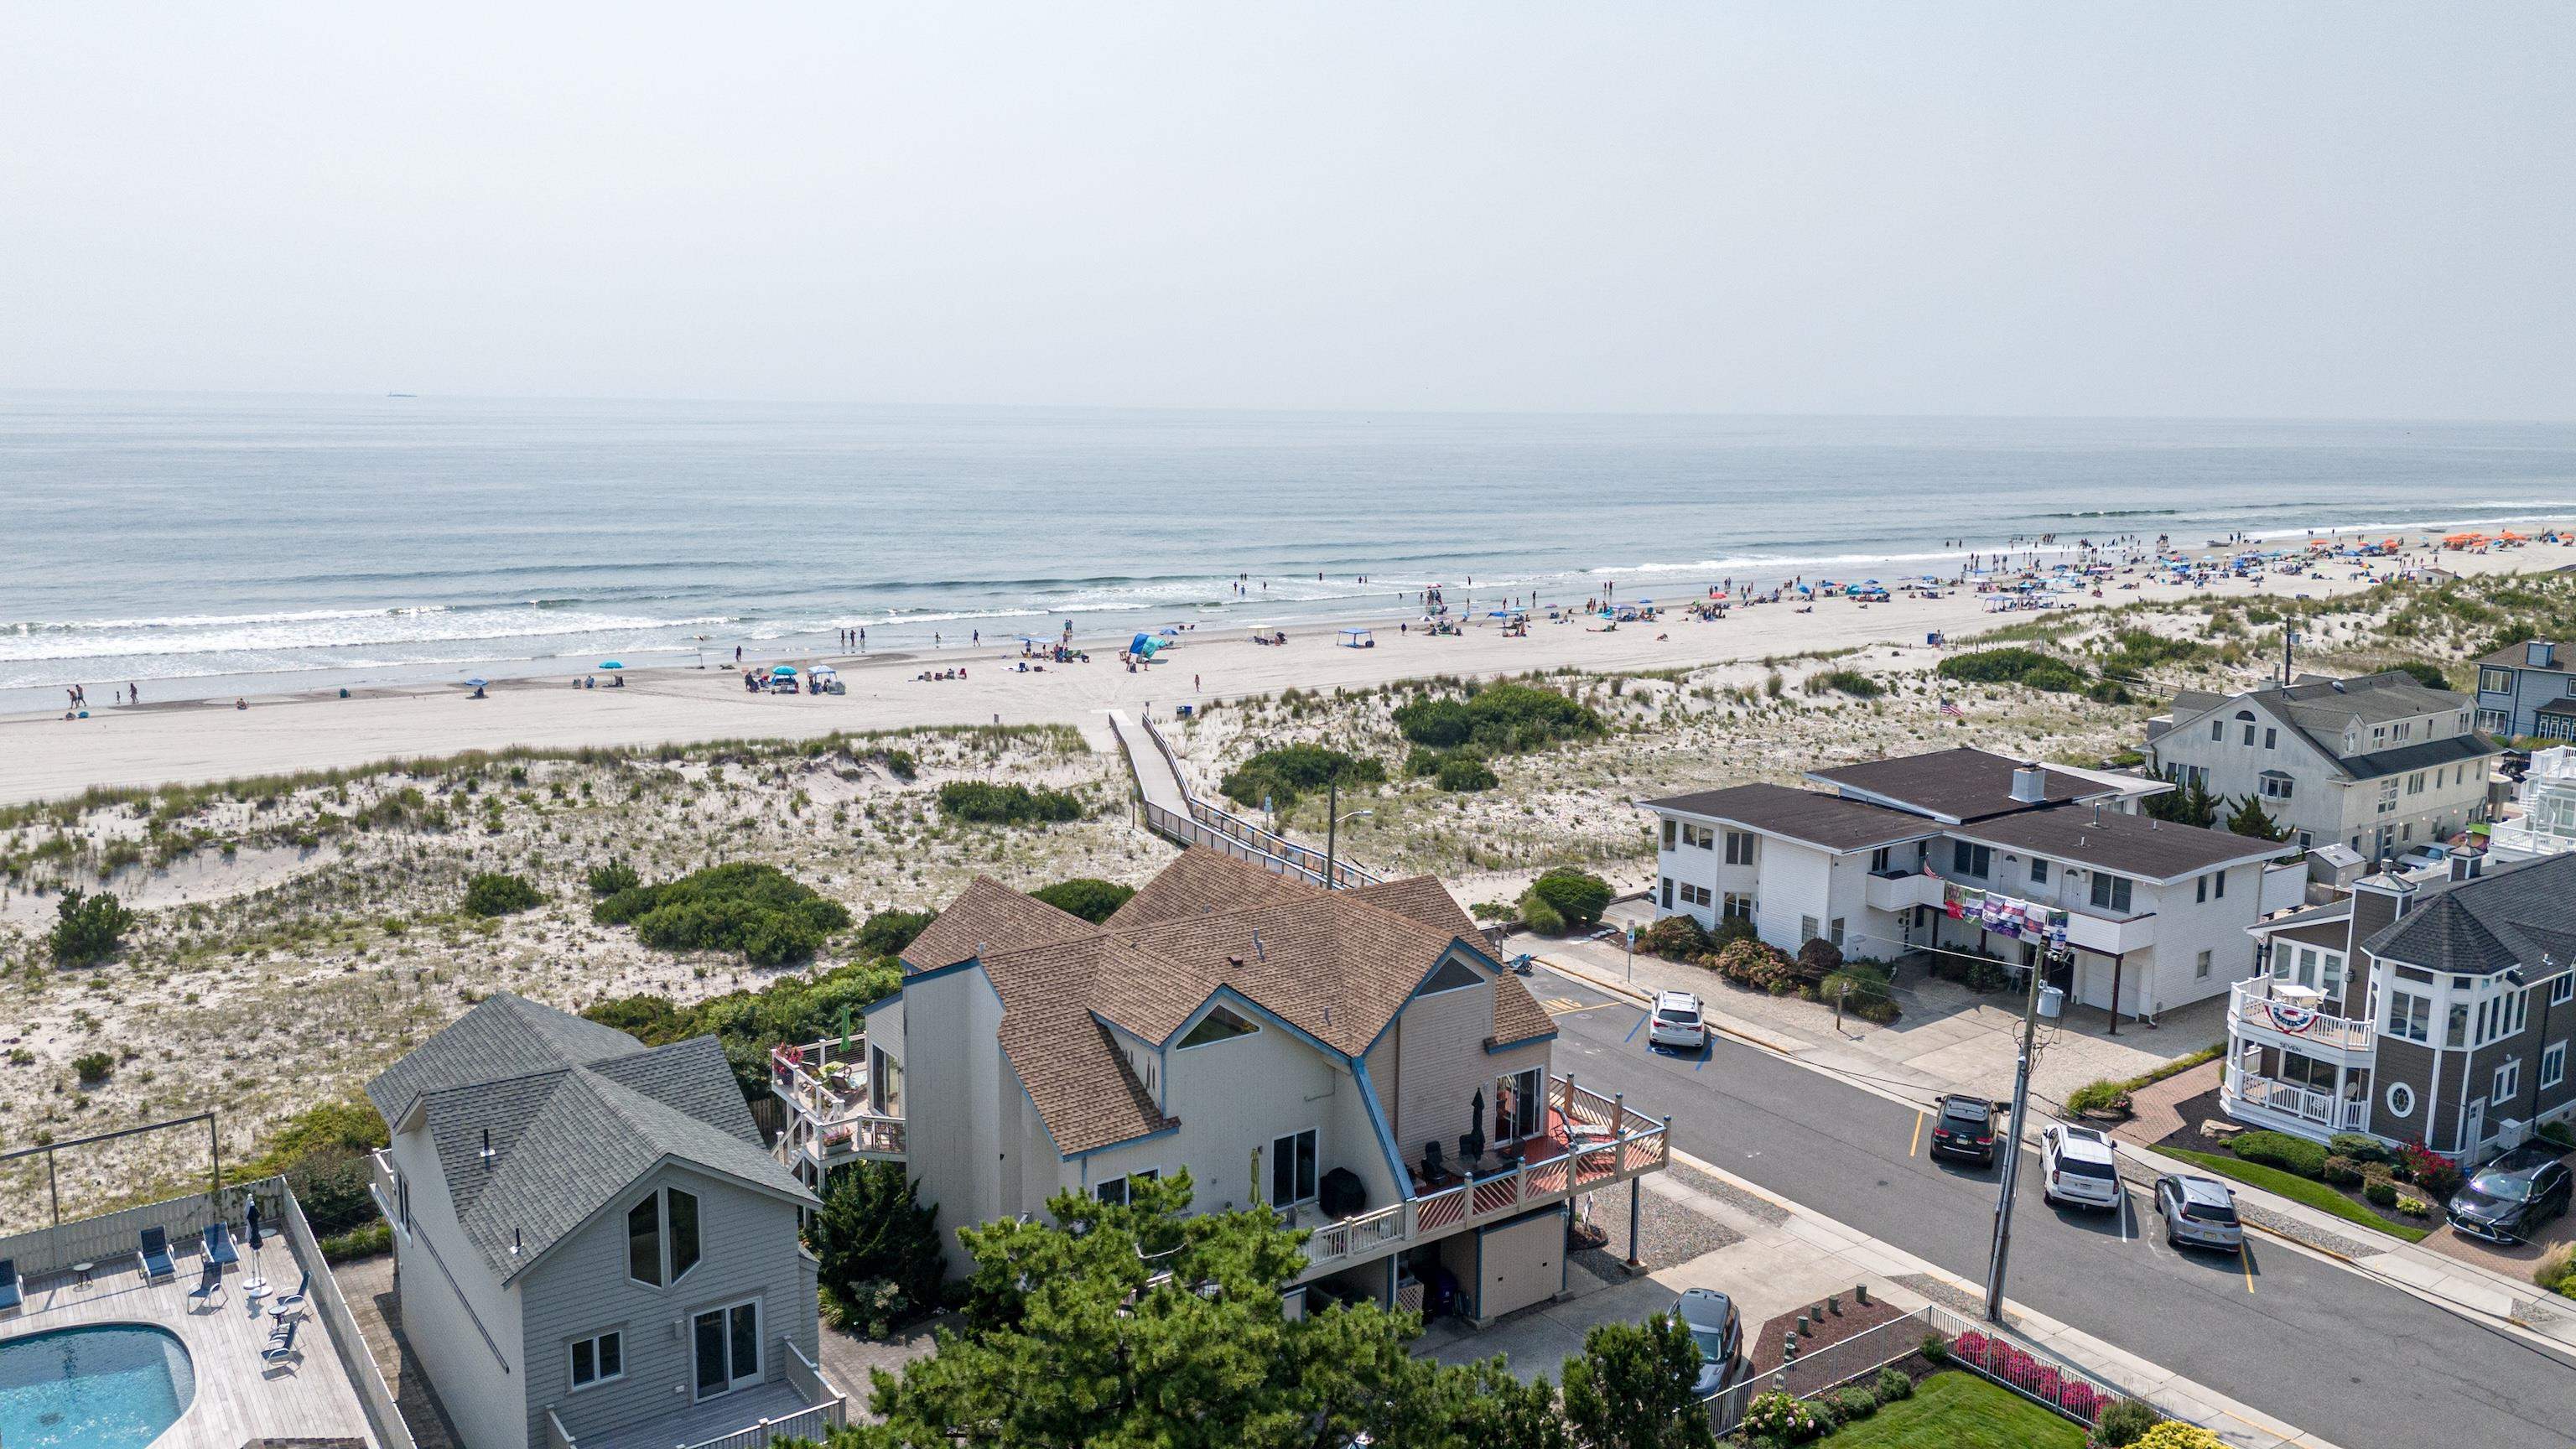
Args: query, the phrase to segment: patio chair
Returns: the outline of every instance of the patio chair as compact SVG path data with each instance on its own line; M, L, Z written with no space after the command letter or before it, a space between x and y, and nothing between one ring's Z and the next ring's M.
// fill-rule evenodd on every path
M0 1311L19 1309L23 1304L22 1284L14 1264L14 1259L0 1259Z
M238 1263L239 1254L226 1223L218 1221L203 1229L202 1240L205 1259L210 1263L219 1267Z
M209 1260L202 1268L200 1282L185 1295L190 1299L210 1306L214 1297L222 1289L222 1276L220 1267Z
M269 1344L260 1351L264 1362L276 1363L301 1356L296 1347L297 1332L301 1320L289 1320L280 1331L272 1334Z
M147 1281L175 1276L175 1269L165 1228L154 1226L140 1232L138 1252Z
M308 1301L308 1292L310 1284L310 1272L307 1268L302 1274L297 1288L292 1292L278 1295L271 1300L268 1311L273 1323L281 1324L304 1308Z

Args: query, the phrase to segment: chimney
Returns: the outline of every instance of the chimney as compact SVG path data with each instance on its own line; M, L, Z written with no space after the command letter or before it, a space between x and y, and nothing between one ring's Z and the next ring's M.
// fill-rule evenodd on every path
M2358 952L2363 942L2406 912L2412 904L2416 886L2393 875L2373 874L2355 882L2353 886L2349 943L2354 952Z
M1239 955L1228 955L1227 960L1229 968L1239 972L1244 966L1244 959Z
M2546 668L2554 666L2554 643L2549 641L2533 640L2526 643L2526 662L2529 666Z
M2015 766L2012 779L2011 798L2018 803L2040 803L2046 799L2044 772L2040 766L2033 764Z

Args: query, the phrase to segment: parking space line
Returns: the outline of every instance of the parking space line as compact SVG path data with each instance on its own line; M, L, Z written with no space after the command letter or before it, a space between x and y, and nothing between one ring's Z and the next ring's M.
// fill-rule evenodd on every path
M1632 1040L1640 1028L1644 1025L1647 1018L1646 1014L1642 1014L1623 1039L1623 1043Z
M2240 1239L2240 1268L2243 1274L2249 1296L2255 1292L2254 1273L2250 1243Z
M1920 1149L1922 1129L1924 1125L1926 1114L1918 1110L1915 1119L1909 1149L1909 1158L1917 1155Z

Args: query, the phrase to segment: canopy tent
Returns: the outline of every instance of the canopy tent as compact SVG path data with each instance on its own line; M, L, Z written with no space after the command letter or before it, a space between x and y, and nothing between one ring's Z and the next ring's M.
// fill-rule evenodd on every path
M1167 642L1147 633L1139 632L1131 640L1128 652L1138 657L1148 659L1168 646Z
M1337 644L1343 647L1366 648L1375 646L1372 630L1360 627L1347 627L1338 631Z

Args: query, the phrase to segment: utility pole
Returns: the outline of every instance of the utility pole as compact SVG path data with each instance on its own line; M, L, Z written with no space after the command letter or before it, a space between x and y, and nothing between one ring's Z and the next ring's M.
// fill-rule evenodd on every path
M2281 676L2281 684L2285 689L2290 685L2293 677L2293 648L2298 639L2297 631L2285 624L2283 662Z
M2005 1280L2010 1241L2010 1223L2016 1194L2018 1161L2026 1115L2042 974L2055 952L2044 952L2032 963L2025 1005L2022 1040L2017 1066L2015 1086L2004 1149L1999 1158L2001 1182L1994 1229L1986 1301L1986 1319L1997 1324L2004 1323Z
M1328 891L1335 890L1335 855L1337 843L1338 809L1338 772L1328 777L1328 837L1323 886Z

